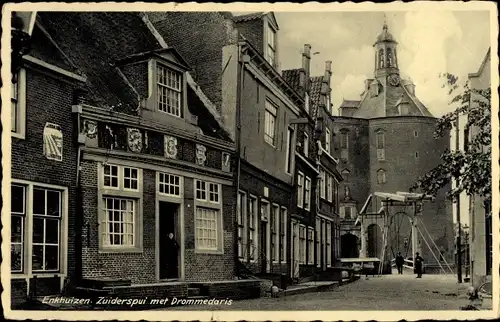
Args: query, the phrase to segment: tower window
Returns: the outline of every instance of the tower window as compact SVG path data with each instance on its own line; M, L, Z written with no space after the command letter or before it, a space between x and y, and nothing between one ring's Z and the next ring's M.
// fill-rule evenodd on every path
M385 170L381 169L377 171L377 183L380 184L386 183L386 174Z
M417 158L419 158L419 153L417 152L415 152L415 158L419 159Z
M384 49L380 49L379 52L379 68L383 68L384 66Z
M389 47L387 50L387 59L388 65L386 66L391 67L392 67L393 64L392 51Z
M418 137L418 132L416 129L414 132L414 137Z

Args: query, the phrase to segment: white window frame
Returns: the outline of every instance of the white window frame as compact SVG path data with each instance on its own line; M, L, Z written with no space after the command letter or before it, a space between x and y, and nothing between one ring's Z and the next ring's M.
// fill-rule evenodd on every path
M308 253L307 260L307 264L310 265L314 264L314 247L315 249L314 240L314 228L309 226L307 228L307 255Z
M264 141L273 147L276 147L277 128L278 112L278 106L268 99L267 98L265 102L264 125Z
M103 170L102 174L103 178L103 187L107 189L112 189L119 190L120 188L120 166L113 164L103 164L102 166ZM112 185L114 177L115 179L116 177L116 186ZM109 178L109 181L110 185L106 185L106 178ZM113 169L116 169L116 176L114 175L113 174ZM109 168L109 175L106 174L106 169Z
M208 207L197 205L195 208L194 220L195 236L195 248L197 252L217 252L222 251L221 245L222 243L221 239L223 235L221 234L222 228L222 214L221 209ZM207 236L206 238L215 239L215 246L207 246L200 243L200 236L205 239L204 233L199 236L200 230L205 231L214 230L214 236ZM213 227L206 227L204 226L200 227L200 222L207 221L209 220L214 223ZM214 220L206 217L208 213L212 214L212 212L215 216ZM204 212L205 218L200 218L198 217L201 212L203 215L203 210Z
M299 224L299 263L302 264L306 264L306 259L307 231L306 226L302 224ZM303 237L300 236L302 235Z
M22 242L22 261L21 265L22 270L11 272L11 279L28 279L34 276L41 277L60 277L60 289L62 290L64 278L67 276L67 270L68 232L68 188L62 186L46 184L24 180L12 179L11 185L24 186L24 208L25 214L21 232ZM58 261L58 270L49 270L45 271L39 270L33 270L32 260L34 243L33 242L33 205L34 203L33 192L35 188L60 192L60 206L59 227L58 248L59 252ZM52 218L50 215L44 217Z
M160 195L172 197L179 198L183 196L183 190L184 190L182 177L177 175L171 174L170 173L157 171L157 190ZM178 195L175 193L176 187L179 191ZM179 183L178 186L175 182L177 178ZM163 180L164 179L168 178L168 181L161 180L163 176ZM160 187L163 187L163 193L160 188ZM174 193L171 193L172 189ZM173 182L170 180L174 180Z
M279 253L280 247L280 220L281 210L280 206L276 204L272 204L272 212L270 215L270 219L271 241L271 245L270 250L272 251L271 256L271 261L274 263L280 263L280 257Z
M333 177L329 174L328 173L326 174L327 178L327 190L326 194L327 196L327 200L328 202L332 202L334 200L332 199L333 193Z
M383 169L379 169L376 174L377 176L377 183L380 184L385 184L387 182L387 178L386 171Z
M316 266L319 267L321 266L321 218L317 217L316 218L316 226L315 233L316 241L315 239L316 247Z
M117 164L101 163L100 168L100 174L102 177L102 181L101 188L108 190L113 190L120 191L118 190L134 192L139 192L142 184L142 170L138 168L120 165ZM137 189L129 188L125 188L125 180L126 182L125 173L125 169L129 169L129 170L137 172L137 179L128 178L137 182ZM111 186L105 185L105 180L106 176L110 178L110 183L112 182L112 178L117 178L118 186ZM117 168L117 176L113 176L111 170L113 168ZM110 176L106 175L105 172L106 167L110 167Z
M247 228L247 196L245 192L240 190L238 193L237 202L237 209L236 213L238 226L238 258L241 260L247 260L249 256L247 249L247 235L248 237Z
M418 137L419 135L418 130L414 130L414 137Z
M18 76L17 84L11 84L12 87L10 95L11 95L11 108L10 110L11 116L10 120L15 119L16 127L13 132L12 129L13 124L10 125L11 130L11 137L21 139L26 139L26 69L20 69ZM17 99L15 103L15 111L13 114L13 107L12 109L13 99L12 94L15 87L17 90Z
M103 196L103 204L104 220L101 220L102 227L101 232L101 237L103 248L137 248L137 231L138 203L136 199L117 196L107 196ZM124 219L116 221L113 215L113 221L109 220L109 211L111 210L114 215L117 212L121 213L125 212L129 213L131 210L123 211L123 209L111 208L107 208L107 199L119 200L120 206L124 200L126 205L131 201L132 207L132 215L131 220ZM125 241L130 234L132 238L132 242L125 242L120 244L116 244L109 242L111 235L116 236L120 236L120 234ZM120 225L120 232L114 231L114 230L116 224ZM127 231L127 228L123 233L124 227L131 225L131 231ZM113 226L113 232L109 232L110 225L114 225ZM126 218L124 214L122 218ZM113 205L116 202L112 202Z
M379 161L384 161L385 159L385 133L382 131L378 131L376 134L376 140L377 160Z
M195 179L194 189L195 197L196 201L207 202L213 204L217 204L217 205L221 203L221 186L220 184L208 181ZM216 198L218 200L212 200L212 196ZM200 198L198 195L199 192Z
M330 221L326 221L326 247L327 251L326 260L326 265L327 267L331 267L332 263L332 244L331 246L332 241L332 237L331 233L332 229L332 224Z
M303 148L303 152L304 156L308 157L309 155L309 135L305 132L304 131Z
M331 133L329 128L327 126L325 133L325 149L330 155L331 151Z
M286 148L285 167L285 172L290 175L292 174L293 170L293 164L294 160L293 155L294 150L292 146L293 139L295 130L291 127L287 127L287 144Z
M139 180L140 180L139 176L139 172L140 172L138 168L129 167L127 166L123 166L122 169L122 175L123 179L122 180L123 186L123 190L128 191L139 191ZM132 182L135 181L136 183L136 189L130 187L128 188L127 189L126 184L127 180L130 180L130 184L132 187ZM136 178L132 178L132 173L135 171L137 175ZM126 176L126 170L127 170L131 171L129 172L130 176Z
M279 232L280 246L279 258L281 263L284 264L287 262L287 208L285 207L281 207L280 216L280 222L279 224L280 228ZM281 224L283 221L283 227Z
M324 169L320 169L320 197L323 199L327 198L326 197L326 173Z
M156 95L157 99L156 104L156 108L159 112L167 114L172 116L181 118L182 116L183 105L184 97L184 76L182 72L166 66L157 62L156 65L156 78L155 82L156 86ZM170 73L173 75L178 76L178 86L172 86L172 83L169 84L160 82L160 73L163 70L165 74ZM178 95L178 107L168 105L169 99L168 94L172 92ZM167 95L163 96L160 91L165 90ZM165 96L166 102L161 99ZM165 104L164 108L162 108L162 104ZM177 82L177 79L174 81Z
M348 150L349 148L349 132L345 130L341 131L340 132L340 149L344 150Z
M305 178L304 185L304 209L308 211L310 210L311 206L311 177L310 179L307 175Z
M276 42L277 31L272 27L270 23L267 23L266 47L265 55L266 59L273 67L276 66L277 62L276 51L277 53ZM271 49L271 53L269 52Z
M250 243L250 238L249 239L250 248L249 255L250 262L254 262L258 259L259 239L259 224L258 199L255 195L250 195L249 200L248 207L249 207L248 211L249 217L249 238L250 236L253 243Z
M194 224L195 238L195 253L206 254L224 254L223 213L222 205L223 203L223 197L221 184L203 180L194 179L193 189L194 197L194 216L195 220ZM214 239L214 236L206 236L204 235L213 228L215 229L215 246L208 246L203 243L203 239ZM204 227L203 225L210 221L214 221L206 216L211 215L215 213L215 227ZM217 201L211 200L211 197L214 193L211 187L217 187L216 189ZM200 197L198 197L198 193L200 193ZM199 218L205 216L206 218Z
M304 175L303 173L299 171L298 173L297 182L297 207L302 208L303 208L304 200Z

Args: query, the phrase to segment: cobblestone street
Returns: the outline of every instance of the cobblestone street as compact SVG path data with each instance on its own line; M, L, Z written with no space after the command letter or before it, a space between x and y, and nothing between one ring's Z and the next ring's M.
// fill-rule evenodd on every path
M460 306L468 303L465 294L468 284L464 283L459 286L456 280L456 276L446 275L424 275L422 279L416 279L414 274L398 275L363 278L355 282L335 288L329 291L303 294L277 298L263 298L251 300L235 301L232 305L214 306L188 306L172 308L174 310L340 310L344 311L365 310L458 310ZM491 308L491 300L486 300L483 304L484 309Z

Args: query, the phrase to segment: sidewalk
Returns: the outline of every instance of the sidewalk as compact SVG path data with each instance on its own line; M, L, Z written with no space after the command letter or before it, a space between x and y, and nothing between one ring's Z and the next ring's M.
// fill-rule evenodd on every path
M356 281L357 279L350 280L348 279L343 279L341 284L339 281L313 281L302 283L292 285L288 286L286 290L282 290L278 293L278 297L295 295L314 292L318 292L331 289Z

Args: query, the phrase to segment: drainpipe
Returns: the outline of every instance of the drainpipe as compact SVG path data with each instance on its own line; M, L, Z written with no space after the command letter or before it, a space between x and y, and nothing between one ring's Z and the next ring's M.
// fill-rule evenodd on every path
M238 44L238 48L239 62L240 66L239 73L239 81L238 86L237 101L235 121L236 125L236 131L235 135L236 143L236 174L235 178L236 196L236 200L238 199L240 187L241 167L241 118L242 98L242 94L244 87L244 75L246 63L250 62L250 57L245 54L241 55L242 53L242 44ZM239 268L238 261L239 263L238 250L238 222L236 216L234 216L234 226L235 238L233 238L234 242L234 249L235 271L235 275L239 277Z

